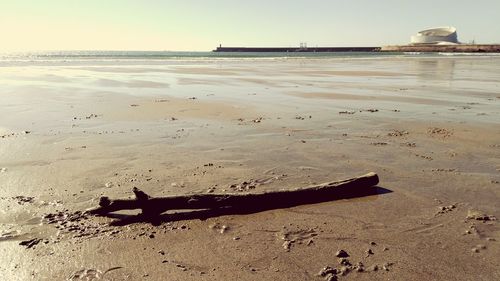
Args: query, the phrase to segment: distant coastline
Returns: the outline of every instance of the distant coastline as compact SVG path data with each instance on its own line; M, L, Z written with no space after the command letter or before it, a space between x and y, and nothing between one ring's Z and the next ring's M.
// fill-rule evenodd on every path
M213 50L213 52L294 52L309 52L313 53L318 52L430 52L428 53L437 52L446 52L469 53L500 53L500 44L461 44L445 45L423 44L419 44L417 45L399 45L376 47L224 47L220 46Z

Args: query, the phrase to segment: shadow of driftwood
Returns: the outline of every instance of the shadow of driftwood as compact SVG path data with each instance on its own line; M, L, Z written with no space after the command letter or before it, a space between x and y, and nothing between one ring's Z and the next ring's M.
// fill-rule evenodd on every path
M249 207L247 204L244 208L234 207L230 207L211 209L196 210L173 213L164 213L159 215L149 216L143 214L133 215L116 214L110 213L105 215L106 217L115 218L111 225L120 226L141 222L147 222L156 225L167 222L197 219L204 220L209 218L227 215L237 215L250 214L270 210L286 208L302 205L319 203L345 199L349 199L386 194L392 192L391 190L378 186L375 186L361 190L351 191L348 189L341 189L333 196L322 198L314 197L309 199L305 198L301 199L300 202L272 202L274 204L260 205Z

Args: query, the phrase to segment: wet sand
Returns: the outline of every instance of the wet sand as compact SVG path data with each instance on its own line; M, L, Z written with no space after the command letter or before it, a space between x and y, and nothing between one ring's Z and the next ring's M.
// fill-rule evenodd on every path
M9 280L162 280L332 280L495 280L500 279L500 229L496 218L500 217L500 57L460 57L348 59L216 60L35 63L0 67L0 276ZM161 225L123 220L138 212L124 212L114 218L88 216L79 212L97 206L100 195L129 199L135 186L156 197L194 193L233 193L288 189L358 176L372 171L380 176L379 194L375 195L241 215L226 215L198 219L196 214L162 216ZM347 260L335 256L340 249L348 252Z

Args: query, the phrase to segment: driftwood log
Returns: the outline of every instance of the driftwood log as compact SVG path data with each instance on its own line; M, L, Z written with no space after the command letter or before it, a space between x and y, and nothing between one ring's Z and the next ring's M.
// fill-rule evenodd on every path
M251 211L282 208L305 204L309 204L322 202L345 198L359 197L371 194L370 189L379 183L378 175L372 172L361 176L339 181L325 183L313 186L299 188L287 190L283 190L260 193L224 194L197 194L167 197L151 197L134 186L133 191L135 195L135 199L123 199L111 200L107 197L100 197L99 207L88 211L93 214L102 215L121 210L126 210L141 209L144 216L152 217L157 216L169 210L198 209L211 209L232 208L245 211L246 210Z

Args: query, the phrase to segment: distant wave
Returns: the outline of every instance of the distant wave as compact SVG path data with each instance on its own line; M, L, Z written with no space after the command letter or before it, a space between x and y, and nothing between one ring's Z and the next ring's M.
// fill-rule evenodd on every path
M276 52L185 52L163 51L47 51L45 52L22 52L0 53L0 62L8 63L47 62L83 62L94 61L98 62L117 61L129 61L127 62L140 61L185 60L283 60L306 59L333 59L338 58L343 59L347 58L352 59L365 59L385 57L418 57L427 56L431 57L442 56L498 56L500 54L468 53L431 53L409 52L402 53L398 52L334 52L330 53L326 52L312 53L296 52L298 53L288 52L284 53Z

